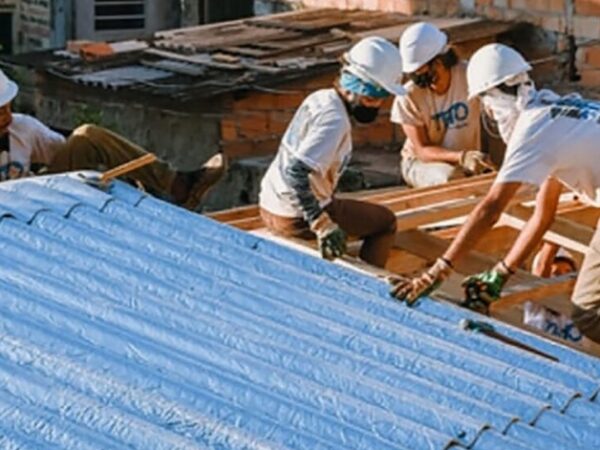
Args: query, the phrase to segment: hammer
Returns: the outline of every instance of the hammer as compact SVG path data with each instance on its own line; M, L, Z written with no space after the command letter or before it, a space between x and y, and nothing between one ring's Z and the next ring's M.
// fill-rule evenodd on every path
M152 153L147 153L147 154L113 168L104 172L98 177L94 177L88 178L81 174L80 175L84 180L84 182L94 187L101 189L106 189L111 181L116 178L131 172L154 162L158 159L156 155Z
M530 352L556 362L560 361L555 357L523 343L497 332L491 324L484 322L467 319L466 318L459 321L459 326L462 330L469 331L478 332L507 344Z

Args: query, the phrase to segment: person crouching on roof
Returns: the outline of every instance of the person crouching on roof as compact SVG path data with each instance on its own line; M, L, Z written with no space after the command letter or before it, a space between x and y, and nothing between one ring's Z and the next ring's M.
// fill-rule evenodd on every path
M402 151L401 174L407 185L418 188L442 184L450 180L481 173L493 168L486 154L481 151L480 107L478 98L468 98L466 73L467 63L459 60L453 48L448 47L448 36L434 25L426 22L410 25L402 35L399 42L404 74L410 79L405 85L408 94L396 98L391 111L391 121L401 125L406 138Z
M15 179L37 174L39 167L49 174L86 170L107 170L145 155L147 151L119 135L101 127L89 124L82 125L75 129L67 139L62 135L52 130L34 117L24 114L12 113L12 103L19 91L18 85L0 70L0 181ZM223 154L217 154L209 159L204 165L196 170L186 171L175 171L167 162L158 161L131 172L128 176L139 181L153 194L162 196L176 204L191 210L196 210L202 198L219 180L227 169L227 161Z
M316 236L323 258L332 259L345 253L347 234L365 239L359 254L363 260L375 266L384 267L392 245L396 229L396 218L392 211L382 206L355 200L336 199L334 195L340 177L350 161L352 150L352 122L371 123L377 118L379 109L388 96L405 94L400 82L402 64L398 48L381 37L369 37L360 41L345 54L340 75L332 88L319 90L309 95L297 110L282 139L277 155L262 180L259 200L261 216L267 228L276 234L304 239L312 239Z

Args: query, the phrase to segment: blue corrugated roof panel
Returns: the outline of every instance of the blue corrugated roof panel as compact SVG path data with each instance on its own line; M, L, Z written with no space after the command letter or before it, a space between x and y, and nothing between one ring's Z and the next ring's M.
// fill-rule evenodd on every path
M146 196L118 181L107 193L88 186L72 176L57 176L0 184L0 321L0 448L279 449L542 449L590 449L600 447L597 394L600 386L600 361L525 332L491 321L498 331L554 357L558 362L460 327L461 319L482 320L479 316L448 304L425 299L412 309L389 298L385 282L253 236Z

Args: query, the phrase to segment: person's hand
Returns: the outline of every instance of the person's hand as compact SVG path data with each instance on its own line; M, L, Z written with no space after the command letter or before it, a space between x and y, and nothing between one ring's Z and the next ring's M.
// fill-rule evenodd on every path
M327 212L323 211L316 220L313 221L310 225L311 230L316 234L318 242L319 249L323 258L330 260L343 255L346 251L346 245L347 235L335 222L334 223Z
M462 168L469 173L477 175L483 173L487 171L494 171L495 168L489 159L488 155L480 151L474 150L466 150L461 153L459 164Z
M448 278L452 271L452 267L449 261L443 258L438 258L432 267L418 276L413 278L398 276L391 277L387 280L391 285L390 294L397 299L406 301L407 305L411 305L421 297L428 295L440 286L442 282Z
M487 314L489 310L489 305L499 299L504 286L513 272L502 260L491 269L466 278L461 284L465 290L465 299L463 306L482 313Z

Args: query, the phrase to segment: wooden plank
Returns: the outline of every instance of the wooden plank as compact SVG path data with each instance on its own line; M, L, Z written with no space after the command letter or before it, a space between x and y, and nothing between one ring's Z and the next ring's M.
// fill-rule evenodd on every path
M223 222L228 223L232 221L258 216L259 212L259 208L258 205L248 205L250 206L245 206L212 213L208 213L207 216L215 220Z
M399 231L415 228L428 224L432 224L454 218L460 217L469 214L482 200L478 197L461 200L455 200L444 203L426 206L420 208L405 210L400 206L400 212L396 213ZM531 193L523 193L515 196L510 203L514 204L529 200L533 197ZM397 206L401 202L395 202L393 210L396 210Z
M593 228L581 225L571 220L561 217L556 217L554 222L547 233L544 236L544 240L555 243L568 249L581 253L585 253L595 231ZM517 205L510 208L507 213L502 214L500 221L503 224L511 226L517 229L522 229L533 212L533 208Z
M243 25L254 20L261 20L260 16L253 19L244 18L235 20L210 24L199 25L156 32L153 37L156 39L169 39L199 31L204 32L211 32L226 27L230 27L239 25ZM316 8L297 11L290 11L268 15L272 20L300 20L304 18L327 15L340 10L332 8Z
M263 18L249 22L253 25L268 28L275 28L293 31L310 32L315 32L329 29L333 27L343 27L349 25L352 21L352 19L348 17L326 17L308 21L283 21Z
M527 301L543 302L548 297L564 294L567 305L575 283L576 277L575 273L559 277L544 279L543 285L537 279L535 283L527 283L514 285L506 289L504 295L496 302L491 305L491 311L498 311L509 308Z
M387 201L392 201L409 197L422 199L422 203L417 203L418 206L428 203L432 203L436 201L441 201L459 198L479 192L485 193L491 185L496 174L489 174L451 181L440 186L435 186L423 188L409 188L405 186L399 188L397 192L392 191L381 193L376 192L371 194L367 193L365 199L383 204Z

